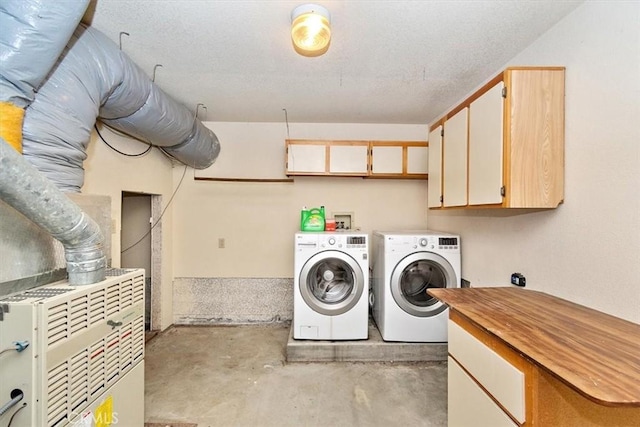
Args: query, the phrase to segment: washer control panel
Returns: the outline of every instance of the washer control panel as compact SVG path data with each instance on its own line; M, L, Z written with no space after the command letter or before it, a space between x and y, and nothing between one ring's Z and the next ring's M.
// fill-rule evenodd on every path
M459 237L439 237L438 240L438 245L439 249L458 249L459 245L458 240L459 242Z
M409 248L415 250L424 250L431 251L436 250L450 252L459 252L459 236L425 235L392 235L386 237L391 251L395 252L396 250L405 251Z
M338 232L331 232L327 233L300 233L296 234L296 239L295 244L297 250L337 249L355 249L364 251L368 251L368 236L365 234L350 234Z
M368 248L366 235L352 235L348 234L344 235L340 233L329 233L325 235L322 234L318 236L320 248L354 249L366 249Z

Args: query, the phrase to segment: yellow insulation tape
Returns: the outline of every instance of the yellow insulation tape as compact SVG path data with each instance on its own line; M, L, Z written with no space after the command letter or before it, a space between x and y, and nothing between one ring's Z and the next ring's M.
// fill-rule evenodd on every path
M25 110L11 103L5 102L0 102L0 136L5 140L15 149L20 153L22 153L22 127Z

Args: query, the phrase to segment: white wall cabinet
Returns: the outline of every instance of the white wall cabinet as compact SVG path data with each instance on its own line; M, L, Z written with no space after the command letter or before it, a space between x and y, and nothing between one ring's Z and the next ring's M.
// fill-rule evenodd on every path
M368 175L369 141L340 141L318 140L286 140L286 175L301 175L322 176L326 175L341 176L357 176L364 177Z
M441 168L443 204L429 203L430 208L451 207L555 208L564 200L564 67L513 67L505 70L460 104L433 124L432 129L443 125L444 135L441 140L442 170ZM431 156L435 154L430 135Z
M469 167L468 171L469 177L469 205L498 204L502 203L503 170L504 152L503 154L504 142L503 132L504 124L503 116L504 106L504 100L503 96L504 82L500 82L470 104L469 111L470 116L469 127L469 146L468 155Z
M428 137L429 143L429 148L428 171L429 176L428 187L428 208L441 207L442 205L442 152L443 126L439 123L436 127L432 127Z
M345 141L323 140L286 140L286 175L291 176L299 175L322 176L347 176L379 178L424 179L428 178L428 143L424 141Z
M329 174L341 174L362 176L366 176L368 172L368 144L352 143L354 144L341 144L329 145Z
M391 178L407 178L426 179L428 175L429 146L427 142L419 141L371 141L370 177Z
M468 118L469 108L464 108L455 114L444 122L443 172L443 206L447 207L462 206L467 205L467 158L468 136Z
M289 144L287 147L287 174L324 174L326 171L327 152L325 144Z

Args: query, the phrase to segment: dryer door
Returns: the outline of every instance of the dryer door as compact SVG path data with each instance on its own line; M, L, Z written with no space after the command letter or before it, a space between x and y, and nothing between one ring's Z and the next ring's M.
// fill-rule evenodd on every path
M316 254L307 261L300 272L299 281L299 289L303 298L307 305L317 312L326 315L337 315L345 313L358 303L361 297L365 286L363 272L357 261L345 253L337 251L325 251Z
M446 309L446 305L427 294L427 289L438 288L457 287L458 280L454 270L448 261L440 255L429 252L418 252L410 255L401 260L396 266L392 274L390 286L393 297L398 306L411 315L422 317L430 317L440 313Z

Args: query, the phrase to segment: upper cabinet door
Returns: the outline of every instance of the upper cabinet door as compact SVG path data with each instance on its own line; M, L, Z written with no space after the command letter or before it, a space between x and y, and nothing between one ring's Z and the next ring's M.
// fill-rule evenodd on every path
M353 176L366 177L369 172L369 141L341 141L319 140L286 140L286 150L287 156L286 175L345 176Z
M504 104L503 92L504 84L500 82L470 104L469 121L469 205L496 204L502 203L501 189L503 185L503 136L504 124L503 120Z
M380 178L421 179L427 179L428 175L428 157L429 145L427 141L371 141L370 177Z
M564 83L564 70L552 69L524 70L515 69L506 72L507 98L508 111L506 128L508 133L505 143L507 158L506 198L509 207L555 208L564 200L564 104L565 100Z
M428 207L441 207L442 185L442 125L439 125L430 131L428 139L429 143L428 170L429 179L428 180Z
M467 154L468 132L468 118L469 108L466 107L444 122L443 158L443 205L447 207L467 205Z
M403 172L403 146L399 145L377 145L372 142L372 169L371 171L372 175L379 174L388 174L401 175Z
M313 144L287 143L287 166L286 170L288 175L293 174L324 174L326 170L326 162L327 158L326 147L324 144Z
M329 163L329 174L339 174L365 176L368 174L368 152L369 146L368 142L355 142L342 145L329 145L330 158Z
M410 175L417 174L428 174L428 162L429 150L428 146L407 146L406 149L406 173Z

